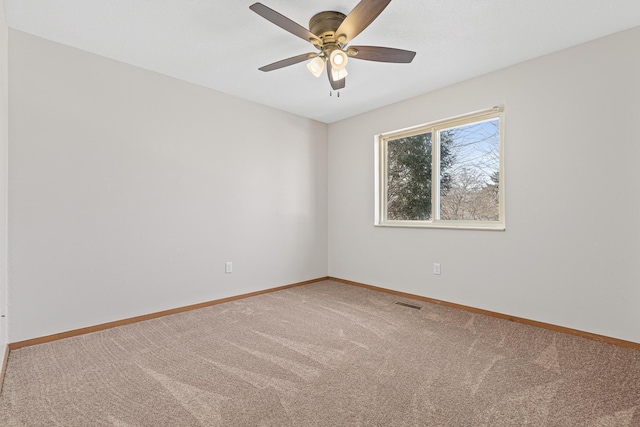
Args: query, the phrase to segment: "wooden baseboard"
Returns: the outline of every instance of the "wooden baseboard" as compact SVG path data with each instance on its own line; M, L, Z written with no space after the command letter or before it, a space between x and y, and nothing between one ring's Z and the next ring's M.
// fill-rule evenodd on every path
M0 372L0 382L2 378L10 350L15 350L20 348L49 342L117 327L165 316L193 310L242 299L317 282L329 280L395 295L398 296L440 305L528 325L584 338L631 349L640 350L640 343L633 342L537 321L458 304L426 297L333 277L324 277L306 281L235 296L177 308L102 324L17 342L9 343Z
M617 346L636 350L640 350L640 343L633 342L592 333L532 320L504 314L449 302L407 293L374 286L343 279L333 277L329 277L330 280L342 283L387 293L394 295L449 307L511 321L553 331L568 334Z
M263 290L197 304L172 309L129 318L88 327L73 330L41 337L15 342L9 344L9 350L15 350L21 348L45 343L55 341L66 338L77 336L121 326L170 315L193 310L260 295L291 288L305 285L321 281L328 280L328 276L315 279Z

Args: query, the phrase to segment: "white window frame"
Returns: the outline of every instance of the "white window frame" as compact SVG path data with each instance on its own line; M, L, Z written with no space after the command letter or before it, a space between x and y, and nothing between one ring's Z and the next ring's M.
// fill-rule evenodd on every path
M492 108L447 119L382 134L375 136L375 226L387 227L449 228L454 229L495 230L506 230L505 211L504 132L504 106L497 106ZM437 219L439 215L440 203L440 146L437 132L481 121L486 121L499 118L499 174L500 178L499 187L499 221L481 221L477 220L459 221ZM421 220L391 220L387 218L387 144L390 140L422 134L432 132L432 135L432 219L427 221Z

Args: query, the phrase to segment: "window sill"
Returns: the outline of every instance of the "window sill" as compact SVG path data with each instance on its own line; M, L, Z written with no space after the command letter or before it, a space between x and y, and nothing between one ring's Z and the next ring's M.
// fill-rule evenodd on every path
M504 231L506 228L504 223L492 222L477 223L461 222L436 222L438 223L423 221L388 221L374 224L374 226L379 227L415 228L446 229L475 230Z

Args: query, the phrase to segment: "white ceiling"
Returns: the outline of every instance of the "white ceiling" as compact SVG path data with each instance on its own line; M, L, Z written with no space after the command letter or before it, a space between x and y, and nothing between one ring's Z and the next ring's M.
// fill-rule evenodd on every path
M416 51L417 55L412 64L392 64L353 60L349 62L346 88L331 96L326 74L317 79L307 71L304 63L267 73L258 71L259 67L286 58L315 50L310 44L267 21L248 9L255 0L4 0L9 27L84 50L313 119L329 123L424 93L514 64L632 27L640 26L640 0L394 0L371 25L352 42L356 45L377 45ZM262 3L306 27L311 16L320 11L333 10L348 14L359 0L263 0Z

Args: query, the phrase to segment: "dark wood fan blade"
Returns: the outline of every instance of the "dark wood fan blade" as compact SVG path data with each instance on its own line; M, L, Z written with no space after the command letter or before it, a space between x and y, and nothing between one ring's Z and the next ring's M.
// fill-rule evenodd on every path
M318 54L314 53L307 53L299 55L293 57L278 61L268 65L259 68L260 71L266 72L275 70L296 64L315 57Z
M332 79L332 75L331 68L332 70L331 62L327 60L327 73L329 81L333 90L338 90L343 89L346 85L346 77L342 79L335 81Z
M361 0L343 21L335 33L342 44L347 43L354 38L370 25L385 8L389 4L391 0ZM341 37L341 35L345 37L344 41Z
M347 53L350 58L373 61L397 63L411 63L416 54L416 52L405 50L392 48L373 46L350 46L347 51Z
M321 45L321 42L318 37L300 25L281 14L267 7L260 3L256 3L248 7L256 13L274 24L295 35L309 42L314 41Z

